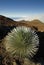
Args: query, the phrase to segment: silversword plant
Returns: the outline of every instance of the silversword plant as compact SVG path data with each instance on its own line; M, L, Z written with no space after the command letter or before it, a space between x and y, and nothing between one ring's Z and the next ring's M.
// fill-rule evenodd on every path
M5 38L4 45L5 43L6 50L10 52L12 56L13 54L14 58L15 56L21 58L28 58L26 57L32 58L36 53L38 49L39 43L38 35L34 32L35 31L31 29L31 28L23 26L20 26L15 28L10 32L12 33L8 33L8 34Z

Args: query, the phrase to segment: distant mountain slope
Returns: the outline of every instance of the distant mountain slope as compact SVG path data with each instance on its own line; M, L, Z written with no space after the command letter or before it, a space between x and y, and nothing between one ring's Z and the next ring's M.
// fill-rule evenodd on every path
M25 20L19 21L15 21L7 17L0 15L0 26L19 26L17 25L23 26L21 25L31 27L33 28L34 27L38 28L38 31L42 31L40 32L44 31L44 23L43 23L39 20L26 21Z
M14 26L16 22L17 21L15 21L10 18L0 15L0 26Z
M43 23L39 20L34 20L32 21L27 23L28 25L37 27L39 32L40 30L41 32L44 31L44 23Z
M44 23L43 23L39 20L38 20L26 21L23 20L18 23L21 25L25 25L29 27L33 27L31 28L35 27L39 29L37 30L43 32L44 30Z

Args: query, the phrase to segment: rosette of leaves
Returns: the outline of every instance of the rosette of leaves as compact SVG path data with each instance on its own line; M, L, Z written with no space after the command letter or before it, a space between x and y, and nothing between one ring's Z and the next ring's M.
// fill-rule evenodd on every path
M6 50L10 52L12 56L13 55L14 57L23 58L28 58L26 57L32 58L36 53L38 49L39 43L38 35L34 32L35 31L31 29L31 28L23 26L20 26L15 28L10 32L12 33L8 33L8 34L5 38L4 45L5 43Z

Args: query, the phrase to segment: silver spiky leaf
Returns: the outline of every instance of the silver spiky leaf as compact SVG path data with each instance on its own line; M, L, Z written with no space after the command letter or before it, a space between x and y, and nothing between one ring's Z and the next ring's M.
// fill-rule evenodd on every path
M19 56L20 58L23 57L33 57L33 55L37 52L39 44L39 42L38 35L32 30L31 29L31 28L23 26L19 27L17 27L12 30L10 34L9 32L8 34L5 38L5 42L4 43L6 47L7 51L9 51L12 55L16 56Z

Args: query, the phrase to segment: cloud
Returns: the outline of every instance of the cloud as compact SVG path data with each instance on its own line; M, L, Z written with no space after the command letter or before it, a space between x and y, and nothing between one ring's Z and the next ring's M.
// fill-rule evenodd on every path
M23 20L30 21L36 19L41 20L44 24L44 14L41 14L37 15L32 15L28 16L16 17L11 18L15 20L18 21Z
M44 15L40 16L40 18L39 18L44 24Z

